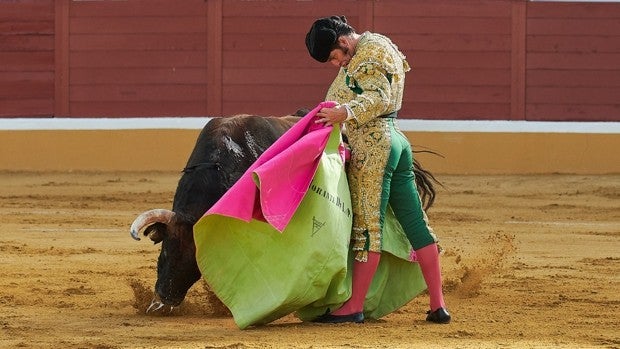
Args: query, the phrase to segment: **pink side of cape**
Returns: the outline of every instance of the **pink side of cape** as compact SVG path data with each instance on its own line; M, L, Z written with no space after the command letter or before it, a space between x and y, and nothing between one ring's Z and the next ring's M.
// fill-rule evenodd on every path
M313 178L333 127L315 124L315 116L321 108L334 106L334 102L322 102L299 121L284 134L257 159L234 185L206 212L204 216L215 214L236 218L248 222L253 218L267 222L281 232L285 229L303 198ZM260 188L256 186L255 175L260 184Z

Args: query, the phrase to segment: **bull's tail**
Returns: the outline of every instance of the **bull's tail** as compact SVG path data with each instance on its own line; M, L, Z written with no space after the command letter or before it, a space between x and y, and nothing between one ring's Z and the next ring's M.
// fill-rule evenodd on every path
M433 204L435 200L436 194L435 184L442 185L435 177L431 172L423 168L419 161L416 159L414 159L414 170L416 185L425 210L428 210ZM414 151L417 152L423 152L430 153L435 155L442 156L441 155L429 150L424 150L422 151Z

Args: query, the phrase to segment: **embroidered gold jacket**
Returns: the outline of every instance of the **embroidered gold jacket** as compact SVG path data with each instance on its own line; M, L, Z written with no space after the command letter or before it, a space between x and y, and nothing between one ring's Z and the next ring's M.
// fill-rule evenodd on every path
M410 68L405 56L399 51L397 46L387 37L377 33L363 32L356 47L356 51L347 68L342 68L328 90L325 100L332 100L342 104L347 104L353 112L354 118L348 122L353 127L361 125L379 116L388 114L401 109L404 88L405 74Z

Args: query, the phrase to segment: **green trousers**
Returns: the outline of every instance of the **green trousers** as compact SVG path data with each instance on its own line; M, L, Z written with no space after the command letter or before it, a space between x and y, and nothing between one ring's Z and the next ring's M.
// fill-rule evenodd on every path
M411 146L407 138L394 124L394 119L389 119L391 142L391 147L383 178L383 183L381 197L381 225L382 227L388 203L394 212L397 219L403 228L414 250L422 248L435 242L429 226L427 217L423 209L421 200L415 182L415 177L413 169L413 154Z

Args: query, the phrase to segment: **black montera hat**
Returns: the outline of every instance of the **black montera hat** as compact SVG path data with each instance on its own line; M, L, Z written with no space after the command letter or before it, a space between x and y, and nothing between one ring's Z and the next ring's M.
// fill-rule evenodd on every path
M321 18L316 20L307 34L305 42L310 55L316 60L320 62L327 62L328 59L333 46L338 39L337 26L341 25L346 22L346 18L343 16L333 16Z

